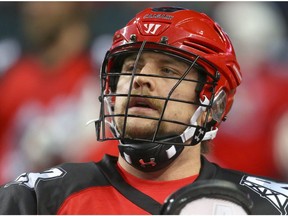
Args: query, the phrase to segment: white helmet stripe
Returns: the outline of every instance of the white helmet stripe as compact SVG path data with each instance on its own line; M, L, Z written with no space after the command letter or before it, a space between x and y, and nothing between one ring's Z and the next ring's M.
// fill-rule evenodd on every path
M167 156L169 159L173 157L176 153L176 149L174 145L173 145L168 149L166 150Z

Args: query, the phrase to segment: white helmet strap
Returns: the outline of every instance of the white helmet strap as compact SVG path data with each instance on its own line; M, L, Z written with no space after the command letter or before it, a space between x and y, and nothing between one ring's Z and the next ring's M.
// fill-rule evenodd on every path
M180 136L183 142L184 143L193 137L195 133L197 124L197 120L200 116L202 113L206 111L206 107L204 106L199 106L196 110L192 116L190 120L190 124L195 126L193 127L191 126L186 128L186 129ZM218 128L215 129L210 131L208 131L206 132L204 138L201 140L210 140L215 138L218 131ZM202 105L208 105L210 101L209 100L205 95L203 101L199 100Z

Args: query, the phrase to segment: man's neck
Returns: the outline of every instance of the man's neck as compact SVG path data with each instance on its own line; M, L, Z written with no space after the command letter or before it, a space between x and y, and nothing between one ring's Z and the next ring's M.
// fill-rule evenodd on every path
M165 181L176 180L199 174L200 169L201 165L200 150L200 145L196 145L198 146L185 147L182 153L167 167L161 170L154 172L144 172L137 169L128 164L120 155L118 161L121 167L129 173L139 178L146 179L146 180Z

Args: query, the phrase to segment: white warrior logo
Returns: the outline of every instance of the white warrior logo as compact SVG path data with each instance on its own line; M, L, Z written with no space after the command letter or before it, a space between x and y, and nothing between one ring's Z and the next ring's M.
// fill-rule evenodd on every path
M144 32L148 34L149 33L154 35L158 29L161 25L159 24L155 24L152 23L148 24L144 24L144 26L146 29Z

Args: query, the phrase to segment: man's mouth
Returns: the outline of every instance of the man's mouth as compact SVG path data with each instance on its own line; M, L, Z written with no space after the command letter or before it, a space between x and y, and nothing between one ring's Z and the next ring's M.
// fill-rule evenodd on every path
M128 108L139 108L150 109L157 110L156 106L152 103L151 102L151 101L145 98L135 97L136 98L131 98L129 104Z

